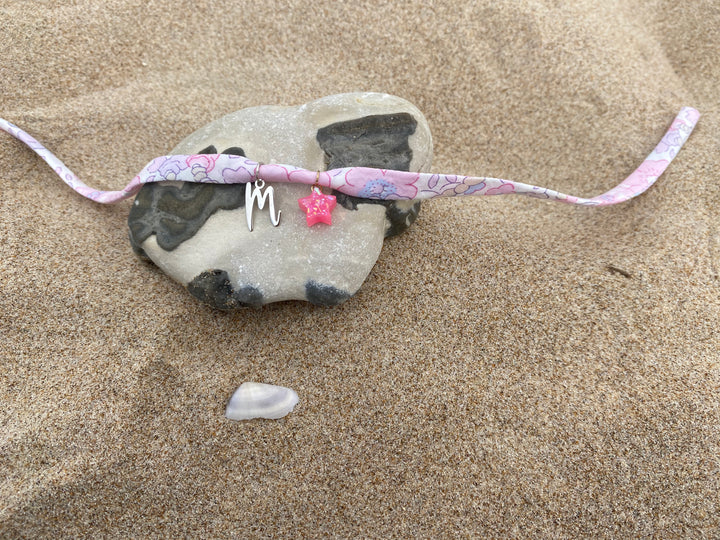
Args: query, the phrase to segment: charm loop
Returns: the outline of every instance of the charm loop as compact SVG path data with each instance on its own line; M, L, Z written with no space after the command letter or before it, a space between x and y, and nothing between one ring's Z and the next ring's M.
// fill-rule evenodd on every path
M336 196L323 194L319 183L320 171L317 171L315 181L311 189L311 195L298 200L299 206L306 214L306 221L308 226L312 226L317 223L324 223L328 225L332 224L331 212L336 207Z
M264 164L261 162L257 162L254 169L251 180L251 182L262 181L259 177L259 171L260 167Z

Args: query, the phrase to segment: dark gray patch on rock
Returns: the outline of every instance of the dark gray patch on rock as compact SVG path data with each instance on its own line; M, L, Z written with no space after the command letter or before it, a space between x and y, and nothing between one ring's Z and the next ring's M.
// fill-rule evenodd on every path
M342 303L350 298L351 294L347 292L328 285L324 285L314 281L308 281L305 286L306 290L306 297L309 302L316 305L325 306L334 306Z
M335 123L318 130L317 141L326 155L328 163L327 169L350 167L365 167L409 171L413 153L409 145L409 138L415 131L418 122L408 113L393 114L368 116L354 120ZM419 213L421 203L417 202L408 210L399 207L396 202L355 197L333 190L332 194L336 196L338 204L349 210L357 210L357 204L378 204L386 207L386 218L390 224L385 234L386 238L404 232L416 219Z
M388 205L386 209L386 217L390 225L385 232L385 238L397 235L403 232L416 221L420 211L421 205L421 201L416 201L412 206L406 209L401 207L396 203Z
M403 208L393 201L387 201L375 199L366 199L347 195L336 190L332 190L332 194L336 196L336 202L348 210L357 210L357 204L378 204L386 207L386 218L389 222L389 226L385 232L385 238L397 235L403 232L413 224L418 217L421 206L421 202L417 201L408 209Z
M130 242L134 252L144 258L148 258L140 245L151 235L155 234L158 245L167 251L171 251L196 234L210 216L219 209L229 210L245 206L245 187L237 185L222 185L185 183L180 187L163 185L159 183L151 183L143 186L136 197L128 218L130 233ZM245 156L243 149L239 147L230 147L221 153L232 155ZM198 152L198 154L217 154L217 148L212 144Z
M245 307L260 307L263 303L263 295L257 288L249 285L234 289L230 281L228 273L223 270L211 270L202 273L194 278L187 286L190 293L203 302L215 308L223 310L230 310Z
M221 152L222 154L233 155L239 156L246 157L243 149L239 147L230 147Z
M213 145L209 145L209 146L198 152L198 154L217 154L217 148Z
M408 171L412 157L412 150L409 145L409 136L415 132L417 121L408 113L374 115L352 120L334 123L318 130L316 139L328 158L328 169L347 167L367 167Z
M216 185L185 182L181 187L156 184L146 184L138 193L128 216L128 224L130 231L130 241L136 252L148 237L155 234L158 245L166 251L171 251L196 234L210 216L218 210L230 210L245 206L245 185Z

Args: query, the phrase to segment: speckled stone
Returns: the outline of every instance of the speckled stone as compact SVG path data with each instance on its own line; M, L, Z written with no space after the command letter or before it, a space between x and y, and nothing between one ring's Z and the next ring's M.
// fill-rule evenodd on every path
M275 207L282 212L279 227L272 226L268 207L253 210L254 224L252 233L246 225L245 186L166 182L144 186L137 196L129 217L130 240L135 252L153 262L202 301L223 310L287 300L305 300L325 307L340 304L357 292L376 262L385 237L401 233L417 219L420 203L408 202L389 202L361 199L334 192L338 203L332 215L332 225L319 224L309 228L296 200L310 194L310 186L273 184ZM324 170L349 166L362 166L428 172L432 157L432 142L428 124L418 109L402 98L376 93L355 93L330 96L298 107L254 107L234 112L196 131L170 152L176 154L224 153L246 156L258 162L291 164L312 170Z

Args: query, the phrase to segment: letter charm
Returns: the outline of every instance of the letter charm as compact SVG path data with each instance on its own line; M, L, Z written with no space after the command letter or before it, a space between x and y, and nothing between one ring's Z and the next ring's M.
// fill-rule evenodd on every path
M269 198L270 221L274 227L278 227L280 220L281 210L275 211L274 198L274 190L272 186L268 186L263 194L262 190L265 186L265 182L259 179L254 182L254 187L249 183L246 184L246 190L245 197L246 201L245 206L247 223L249 231L253 232L253 212L256 200L259 209L263 209Z

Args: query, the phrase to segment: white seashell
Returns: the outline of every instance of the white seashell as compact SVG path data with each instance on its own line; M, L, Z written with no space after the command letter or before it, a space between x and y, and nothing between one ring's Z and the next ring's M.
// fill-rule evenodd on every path
M295 391L289 388L268 384L252 382L244 382L233 394L226 408L225 415L230 420L244 420L257 418L274 419L279 419L290 413L299 401L299 397Z

